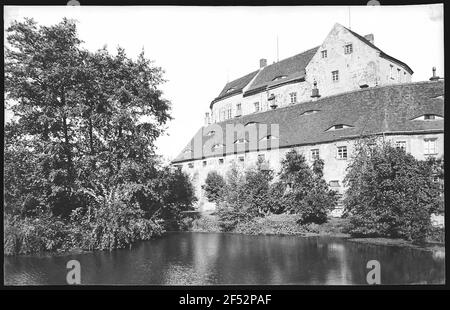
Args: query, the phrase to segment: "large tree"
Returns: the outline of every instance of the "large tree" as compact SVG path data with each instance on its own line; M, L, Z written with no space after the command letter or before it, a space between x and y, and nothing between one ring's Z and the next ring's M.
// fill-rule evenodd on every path
M134 60L128 57L123 49L119 48L114 56L104 48L94 53L83 49L77 34L75 22L67 19L53 26L40 26L30 18L20 22L13 22L7 30L7 45L5 57L5 77L6 99L17 120L6 127L8 138L5 147L7 169L12 176L27 169L18 170L13 165L17 150L29 152L28 157L37 166L33 169L34 179L41 178L45 184L41 199L35 196L36 200L50 205L56 214L67 215L74 208L86 202L78 200L79 187L95 188L99 181L104 186L113 186L125 181L134 181L133 176L142 168L142 164L154 161L154 141L163 132L165 123L169 120L170 103L163 98L159 86L164 81L162 69L153 65L142 53ZM25 145L19 149L17 141Z
M368 144L363 141L357 145L354 157L349 166L345 181L348 187L345 200L345 208L351 222L350 232L354 235L371 236L398 237L416 241L423 241L427 236L431 227L430 215L440 209L440 192L439 183L436 179L437 162L432 159L424 161L419 160L403 150L395 148L388 142L382 142L378 144Z

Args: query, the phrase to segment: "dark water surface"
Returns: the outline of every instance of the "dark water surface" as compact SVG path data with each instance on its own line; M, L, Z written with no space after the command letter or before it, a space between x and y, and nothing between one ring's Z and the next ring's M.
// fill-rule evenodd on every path
M339 238L320 237L268 236L252 236L236 234L206 233L171 233L159 239L139 243L128 249L59 256L40 257L36 256L6 257L4 267L5 285L66 284L66 262L74 258L81 263L81 284L118 284L197 285L220 284L300 284L315 285L366 284L366 265L369 260L378 260L381 265L381 283L386 284L445 283L444 257L443 253L389 246L372 245L347 241Z

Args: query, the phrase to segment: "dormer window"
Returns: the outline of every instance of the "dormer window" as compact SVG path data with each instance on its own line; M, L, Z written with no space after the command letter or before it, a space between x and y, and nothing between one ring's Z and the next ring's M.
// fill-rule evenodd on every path
M248 141L243 138L239 138L241 139L238 139L233 143L238 144L246 143Z
M344 53L346 54L350 54L354 51L353 50L352 44L346 44L344 47Z
M257 123L258 122L251 121L247 123L246 122L245 126L256 125Z
M183 153L185 154L189 154L193 151L190 149L186 149L186 151L185 149Z
M215 132L216 131L212 130L208 132L207 135L207 136L211 136L215 134Z
M351 128L352 126L347 125L343 124L338 124L334 125L325 131L330 131L339 130L347 128Z
M301 115L301 116L305 115L309 115L319 112L319 110L308 110L306 111L299 115Z
M272 81L275 81L288 77L284 75L279 75L281 76L276 76L275 79L274 77Z
M422 115L411 120L419 120L432 121L439 120L443 119L443 117L435 114L426 114Z
M235 90L235 88L228 88L230 89L226 90L226 93L229 93Z
M266 136L261 139L260 140L260 141L269 140L274 140L279 138L277 137L272 135L268 135Z
M212 150L215 151L215 150L223 148L225 146L222 144L216 144L212 146Z

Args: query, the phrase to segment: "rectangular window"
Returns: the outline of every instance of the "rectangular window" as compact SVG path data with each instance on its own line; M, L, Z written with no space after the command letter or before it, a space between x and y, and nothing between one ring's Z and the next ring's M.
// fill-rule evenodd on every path
M203 166L206 166L207 165L207 161L205 161L207 160L203 161Z
M424 154L427 155L433 155L437 153L437 144L436 146L437 139L435 138L427 138L429 139L424 139Z
M435 115L431 114L425 114L424 116L424 120L433 120L435 119Z
M315 160L320 158L319 155L319 149L311 149L311 156L312 160Z
M265 161L265 155L263 154L258 154L258 161Z
M337 180L331 180L329 183L330 187L340 187L339 181Z
M346 45L345 45L344 49L344 53L346 54L350 54L354 51L353 50L352 44L348 44Z
M337 158L340 159L345 159L343 160L347 159L347 146L341 146L337 148Z
M245 159L244 156L239 156L238 159L240 163L244 163Z
M260 108L259 102L255 102L254 104L255 108L255 112L259 112Z
M332 71L332 81L335 82L339 81L339 72L337 69L336 71Z
M194 163L189 163L188 166L190 168L194 168Z
M398 68L397 71L397 77L398 81L401 81L401 69Z
M327 58L327 50L323 50L322 52L321 50L321 54L322 58Z
M218 161L221 166L224 162L224 159L222 158L221 157Z
M225 109L221 109L221 116L220 120L222 121L226 119L226 113Z
M231 119L232 117L232 110L230 106L227 110L227 119Z
M392 72L394 72L393 68L394 70L394 67L391 63L390 68L390 79L394 79L394 73Z
M236 106L237 111L240 111L241 109L241 103L238 103Z
M395 146L397 149L401 149L406 152L406 141L397 141L395 142Z
M291 94L290 92L290 98L291 104L296 103L297 101L297 94L296 92L292 92Z

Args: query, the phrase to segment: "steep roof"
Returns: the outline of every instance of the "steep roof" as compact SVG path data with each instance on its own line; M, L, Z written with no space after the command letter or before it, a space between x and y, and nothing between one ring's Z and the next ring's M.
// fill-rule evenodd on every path
M242 93L243 89L254 79L254 80L245 92L244 96L250 95L264 91L267 87L271 87L283 84L295 82L303 80L306 75L305 69L308 64L319 48L319 46L313 48L265 67L261 70L257 70L237 79L227 83L218 96L210 103L210 109L215 102L234 95ZM414 71L405 63L387 54L364 37L346 27L342 26L344 28L360 40L376 50L380 53L380 57L387 59L400 65L412 75ZM283 77L279 79L275 78Z
M232 81L227 83L218 96L211 102L210 107L211 108L214 103L220 100L237 94L242 93L243 88L248 85L258 72L260 70L256 70L256 71L250 73L244 76Z
M305 78L306 74L305 68L320 47L318 46L301 53L264 67L246 91L244 96L259 92L266 89L267 86L271 87L276 85L299 80ZM275 80L278 76L283 78Z
M364 37L353 31L343 26L343 27L356 37L366 44L380 52L380 57L382 57L389 60L397 63L403 67L411 74L413 74L413 70L405 63L385 53L379 48L372 43Z
M258 140L270 134L270 124L279 124L279 148L330 142L342 139L349 139L364 135L401 132L410 133L428 131L444 131L444 120L424 121L411 120L423 114L435 114L444 117L444 80L432 82L421 82L391 85L364 89L328 97L314 101L292 105L264 112L246 115L200 128L185 149L194 150L194 143L200 142L200 150L196 149L195 152L183 152L172 162L174 163L214 156L219 156L211 148L215 141L221 141L217 135L208 136L208 132L220 126L223 133L223 141L225 141L226 124L243 124L254 123L258 133ZM351 127L332 131L326 131L335 124L344 124ZM235 134L236 139L243 137L248 139L248 132L241 130ZM229 151L225 148L227 154L238 152L237 145L234 145L235 150ZM255 150L246 143L244 151ZM316 109L316 113L306 115L302 113ZM265 132L263 125L267 126L269 130Z

